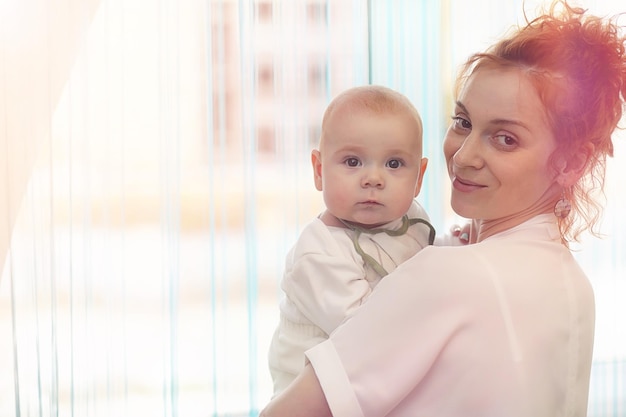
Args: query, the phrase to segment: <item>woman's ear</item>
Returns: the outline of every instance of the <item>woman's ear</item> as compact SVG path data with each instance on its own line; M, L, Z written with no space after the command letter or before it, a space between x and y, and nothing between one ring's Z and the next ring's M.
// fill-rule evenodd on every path
M314 149L311 154L311 161L313 170L315 187L318 191L322 191L322 166L321 155L320 150Z
M595 149L594 145L590 141L581 146L572 154L567 157L560 158L557 167L557 181L560 186L566 188L575 184L583 175L590 159Z

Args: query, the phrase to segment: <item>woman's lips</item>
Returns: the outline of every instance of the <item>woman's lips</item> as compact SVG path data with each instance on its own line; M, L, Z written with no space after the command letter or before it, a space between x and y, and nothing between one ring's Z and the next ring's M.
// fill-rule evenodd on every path
M459 178L458 176L454 176L452 180L452 186L457 190L463 192L471 192L480 189L484 188L485 186L476 183L465 179Z

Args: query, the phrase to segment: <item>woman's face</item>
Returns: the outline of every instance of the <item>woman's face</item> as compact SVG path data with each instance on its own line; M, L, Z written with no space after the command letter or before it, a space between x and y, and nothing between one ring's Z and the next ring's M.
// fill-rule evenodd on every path
M558 194L554 171L549 168L548 160L555 148L555 139L545 119L542 105L535 89L520 69L495 69L481 68L472 75L458 97L452 123L447 132L444 143L444 152L452 184L451 201L452 208L463 217L488 221L526 217L546 212Z

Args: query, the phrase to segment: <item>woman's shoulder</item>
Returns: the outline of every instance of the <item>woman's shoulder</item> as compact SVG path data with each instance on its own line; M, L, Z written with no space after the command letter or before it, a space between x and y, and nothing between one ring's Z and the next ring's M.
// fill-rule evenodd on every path
M551 238L549 234L541 233L522 233L499 237L498 239L489 239L479 243L453 246L428 246L401 265L397 269L398 275L417 275L423 280L433 281L433 285L440 283L462 287L477 285L485 282L486 277L494 277L498 280L505 280L512 276L521 275L531 275L537 277L552 274L561 269L563 263L577 263L568 249L558 241Z

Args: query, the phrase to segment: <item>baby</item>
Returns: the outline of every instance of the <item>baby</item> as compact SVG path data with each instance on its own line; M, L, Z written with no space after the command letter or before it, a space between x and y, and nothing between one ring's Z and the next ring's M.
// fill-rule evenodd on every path
M281 287L285 294L280 304L280 322L273 337L269 352L269 365L274 384L274 396L286 388L305 365L304 352L323 340L364 302L375 286L384 276L424 247L433 243L435 232L424 209L415 200L421 187L428 160L422 157L422 123L418 111L404 95L385 87L368 85L347 90L332 100L324 115L319 149L312 150L311 159L316 189L323 193L326 210L306 226L288 255Z

